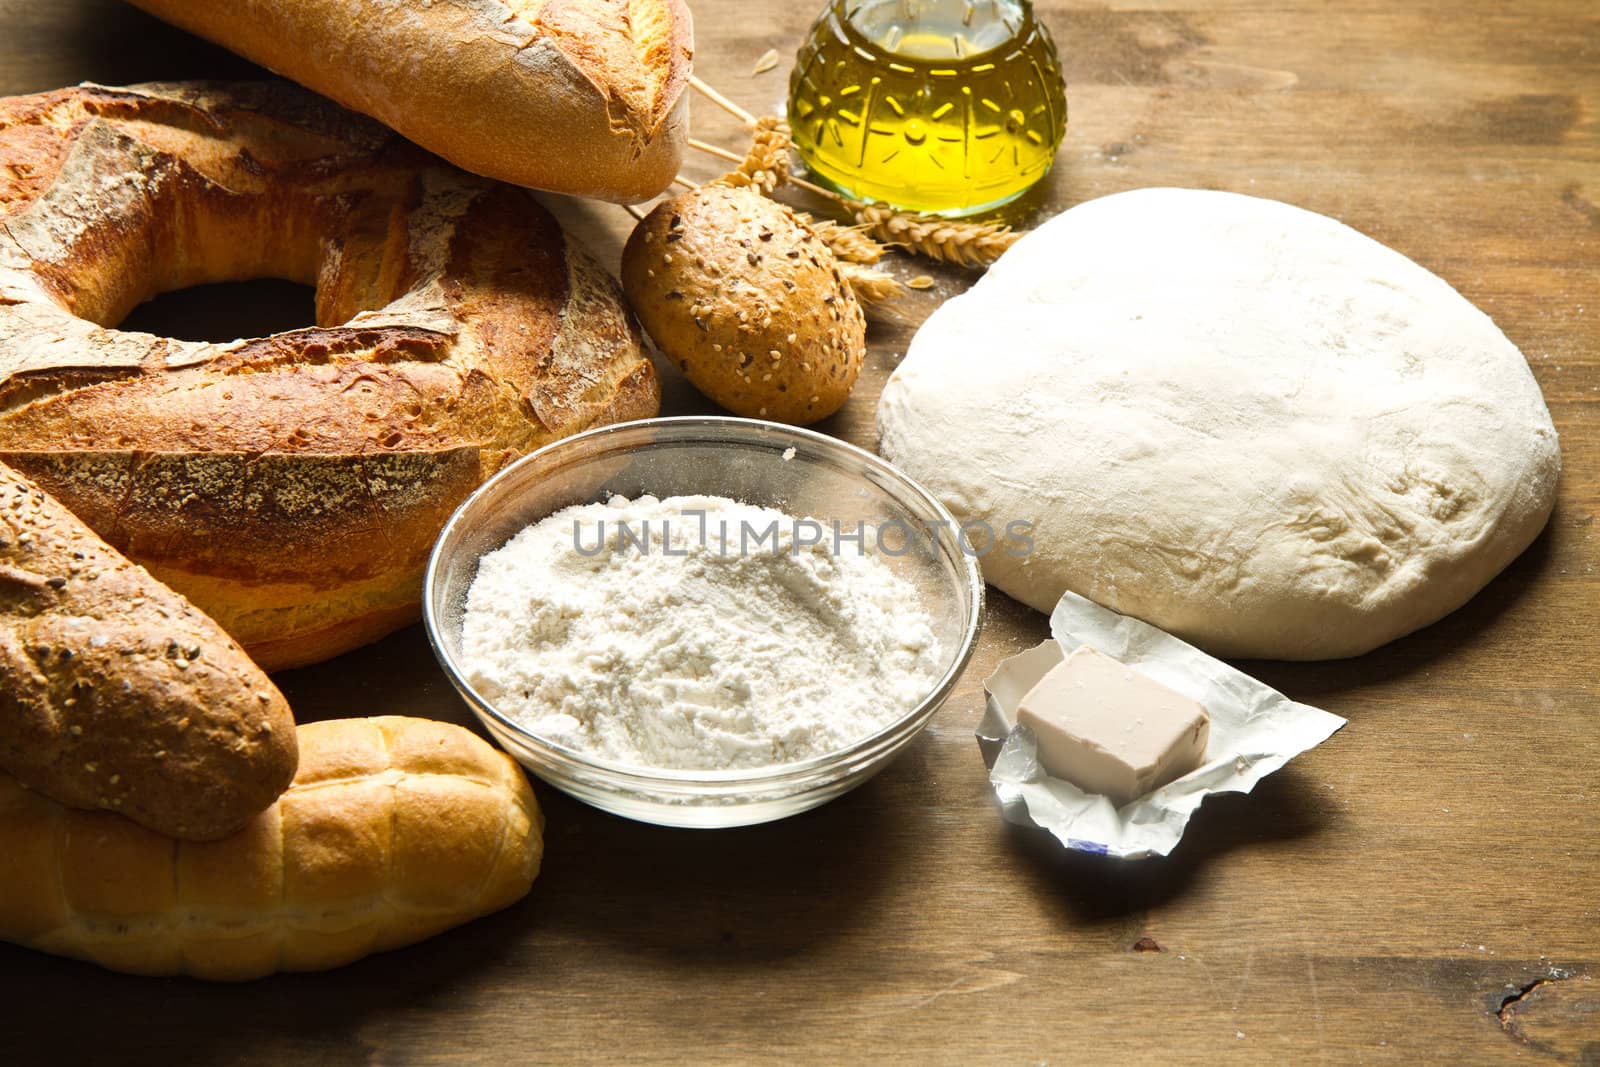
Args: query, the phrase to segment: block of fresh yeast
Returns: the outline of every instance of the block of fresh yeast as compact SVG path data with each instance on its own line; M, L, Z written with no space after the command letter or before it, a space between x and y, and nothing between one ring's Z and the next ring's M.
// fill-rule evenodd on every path
M1105 795L1118 808L1198 767L1203 761L1209 737L1209 714L1203 706L1089 646L1081 646L1041 678L1021 699L1016 713L1018 724L1030 727L1037 739L1038 760L1047 773L1075 784L1088 793Z

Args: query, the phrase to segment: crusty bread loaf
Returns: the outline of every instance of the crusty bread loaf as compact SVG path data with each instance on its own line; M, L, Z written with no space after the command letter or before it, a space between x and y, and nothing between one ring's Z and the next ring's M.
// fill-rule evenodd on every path
M0 459L29 474L104 537L213 616L269 671L326 658L416 620L426 553L451 510L486 476L522 453L595 424L656 414L659 384L614 281L567 241L556 221L523 190L467 175L427 155L376 124L284 83L231 85L187 83L118 89L88 87L0 100ZM217 345L114 330L133 306L159 291L266 275L316 284L318 327Z
M0 777L0 939L132 973L241 981L275 972L331 969L375 952L407 945L508 905L526 894L541 864L543 818L527 782L513 760L460 727L421 719L389 717L319 722L299 727L301 765L293 786L270 808L232 837L213 842L176 842L109 814L73 811Z
M684 0L437 0L431 3L374 3L364 0L131 0L136 6L248 57L349 107L379 119L419 144L470 171L518 184L622 202L642 201L664 190L677 172L687 138L687 85L692 57L692 24Z
M288 785L297 767L294 725L287 703L268 678L211 619L112 549L71 513L18 473L0 463L0 768L30 787L73 808L112 810L166 835L206 840L230 834L267 807Z

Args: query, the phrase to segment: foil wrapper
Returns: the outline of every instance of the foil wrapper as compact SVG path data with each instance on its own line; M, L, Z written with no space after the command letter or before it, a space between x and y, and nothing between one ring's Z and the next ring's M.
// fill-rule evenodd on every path
M1204 797L1215 793L1251 791L1257 782L1299 754L1321 743L1347 723L1343 718L1290 699L1261 682L1161 630L1067 592L1051 614L1051 640L1003 661L984 682L988 704L977 734L1004 817L1010 822L1044 828L1069 849L1124 859L1139 859L1171 853ZM1104 796L1087 794L1072 783L1047 775L1038 763L1032 732L1015 727L1015 708L1023 696L1068 653L1085 644L1200 702L1211 715L1210 735L1205 761L1201 767L1118 809Z

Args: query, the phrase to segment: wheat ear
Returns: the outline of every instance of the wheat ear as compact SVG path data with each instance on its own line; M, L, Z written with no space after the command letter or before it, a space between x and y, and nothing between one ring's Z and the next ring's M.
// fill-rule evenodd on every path
M765 195L769 195L788 178L790 137L787 125L779 116L767 115L756 120L750 147L735 169L717 179L717 183L736 187L748 186Z
M1008 226L994 223L975 223L892 209L887 205L856 200L819 185L791 175L788 182L832 201L858 221L872 237L886 244L899 246L925 257L966 267L983 268L997 260L1020 236Z
M842 225L832 220L816 218L806 213L796 212L796 217L822 240L840 261L866 265L878 262L885 252L885 247L855 228Z
M991 264L1013 245L1020 235L1001 224L963 222L939 217L898 211L881 204L853 202L848 205L851 214L863 224L871 235L884 243L903 247L929 258L966 267L981 268Z
M906 292L903 285L888 273L845 260L839 264L842 277L859 300L865 304L877 304L900 297Z

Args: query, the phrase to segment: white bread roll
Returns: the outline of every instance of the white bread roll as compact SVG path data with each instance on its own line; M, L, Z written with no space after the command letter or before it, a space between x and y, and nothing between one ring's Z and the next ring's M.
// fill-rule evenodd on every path
M336 967L376 952L408 945L512 903L527 893L541 862L543 817L524 775L511 759L461 727L423 719L386 717L313 723L299 728L300 766L293 787L241 832L214 843L181 842L160 836L115 815L67 809L0 774L0 939L130 973L244 981L280 971L310 971Z
M678 170L688 135L687 86L693 53L691 17L683 0L435 0L431 3L355 0L133 0L134 5L255 61L360 112L375 117L424 147L475 173L522 185L619 202L643 201L664 190Z

